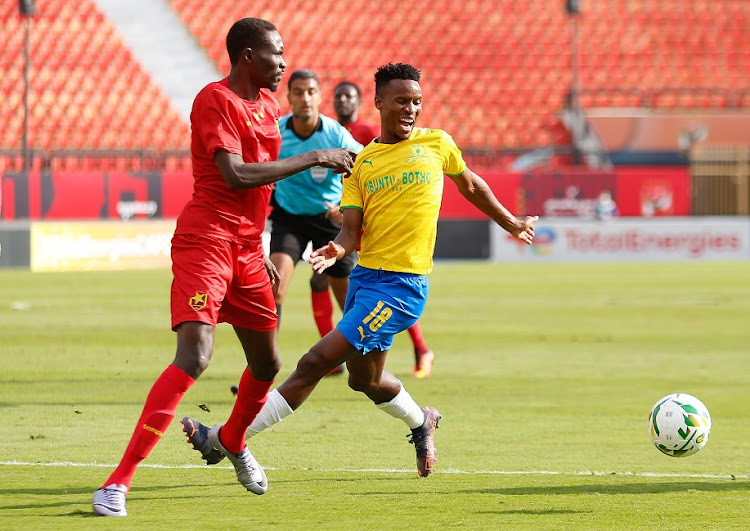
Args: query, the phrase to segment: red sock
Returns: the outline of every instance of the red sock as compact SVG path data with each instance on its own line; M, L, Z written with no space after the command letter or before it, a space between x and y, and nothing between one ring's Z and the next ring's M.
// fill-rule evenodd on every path
M321 337L323 337L333 329L333 305L330 293L327 291L311 291L311 298L314 318Z
M414 346L415 354L423 354L429 350L429 349L425 341L418 321L407 330L410 336Z
M117 484L123 484L129 489L136 469L140 462L148 456L168 427L175 416L176 407L185 393L193 384L195 380L180 369L173 365L169 365L154 383L145 402L144 407L133 434L120 463L104 485Z
M239 453L245 446L245 432L260 411L267 399L267 394L275 381L264 381L256 380L250 373L249 369L245 369L240 381L236 401L230 417L221 429L220 439L225 448L233 453Z

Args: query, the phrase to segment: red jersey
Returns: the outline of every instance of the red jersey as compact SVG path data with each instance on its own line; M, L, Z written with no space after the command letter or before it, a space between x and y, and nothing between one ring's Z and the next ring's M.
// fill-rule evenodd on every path
M359 119L356 121L344 126L359 143L365 146L371 142L371 141L379 136L379 125L368 123Z
M256 103L245 100L228 88L228 78L217 82L211 83L199 92L194 101L191 116L192 139L191 148L194 183L193 195L178 218L175 234L200 234L237 242L260 241L265 226L266 210L272 190L272 184L244 190L232 190L222 177L214 160L215 152L220 149L232 153L241 155L245 164L278 160L281 138L278 126L280 106L277 100L262 88Z

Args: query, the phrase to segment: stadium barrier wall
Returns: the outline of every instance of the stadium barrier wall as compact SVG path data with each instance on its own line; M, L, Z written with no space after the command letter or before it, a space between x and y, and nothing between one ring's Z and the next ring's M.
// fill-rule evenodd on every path
M485 220L459 221L439 221L435 259L482 259L498 262L593 262L735 260L750 260L750 217L691 217L687 218L617 219L603 221L562 218L542 219L538 222L534 246L528 246L514 239L492 222ZM20 222L0 224L0 267L28 268L34 271L69 271L158 269L171 267L170 252L174 220L144 220L124 222ZM264 241L267 250L270 236L265 232Z
M152 171L139 173L123 171L71 171L34 169L28 172L6 172L0 179L0 220L119 220L176 218L192 194L193 178L188 171ZM603 191L609 193L618 204L620 216L685 216L691 214L691 179L687 167L626 167L603 171L584 168L568 167L555 170L543 169L520 173L478 169L478 173L484 178L497 197L514 213L538 214L542 216L565 215L590 216L594 204ZM444 220L482 220L485 216L462 197L453 183L446 183L440 218Z
M2 176L0 187L0 220L121 220L163 218L168 219L177 217L192 194L193 178L190 173L183 171L167 171L139 173L120 171L37 171L7 173Z
M750 260L750 217L681 217L647 219L625 218L602 221L565 218L542 218L536 225L536 234L533 246L529 246L510 236L494 224L490 225L490 260L498 262L593 262L737 260Z
M683 241L706 224L710 218L679 218L689 214L691 206L691 176L685 167L628 167L602 171L580 168L542 169L519 173L478 170L495 193L512 212L542 215L542 222L536 245L529 250L503 247L497 240L496 228L459 193L455 185L446 182L436 241L435 258L511 260L593 259L682 259L676 250L658 253L641 251L643 237L655 242L652 231L668 230ZM0 267L28 267L35 271L170 267L169 246L175 218L192 193L192 176L184 170L136 173L121 171L35 171L6 173L0 184ZM708 240L708 251L696 254L719 257L746 257L746 235L740 231L721 249L725 239ZM609 226L592 221L597 198L606 191L617 201L620 217ZM619 238L627 251L596 253L581 246L615 245ZM649 216L642 223L629 216ZM669 239L653 246L673 246ZM675 221L664 225L657 223L658 219ZM625 220L636 222L626 230Z

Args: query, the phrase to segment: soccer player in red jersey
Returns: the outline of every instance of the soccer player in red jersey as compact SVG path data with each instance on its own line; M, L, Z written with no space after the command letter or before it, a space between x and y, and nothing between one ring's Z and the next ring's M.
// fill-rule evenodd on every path
M361 120L358 116L358 112L361 105L361 92L358 86L350 81L344 81L335 86L333 106L340 124L344 126L361 145L365 146L381 134L379 125ZM333 305L328 288L329 284L326 276L313 273L310 283L313 313L316 324L322 338L333 329ZM430 376L434 360L434 355L427 345L424 338L419 321L407 329L413 343L415 356L415 364L413 375L417 378L426 378ZM343 372L343 364L332 371L334 375Z
M238 396L227 423L202 432L188 421L183 426L191 442L215 447L234 464L238 480L250 491L260 495L268 489L265 473L245 445L245 431L262 407L281 364L276 345L277 320L272 285L278 282L278 273L264 254L261 236L265 226L266 211L273 183L317 165L342 173L352 171L354 153L344 149L319 150L278 161L281 138L278 127L280 104L269 92L276 91L285 69L283 41L273 23L260 19L247 18L237 21L227 33L227 48L232 68L227 78L207 85L196 97L191 114L193 171L195 180L193 195L178 219L172 243L173 279L171 294L172 327L178 338L175 358L154 383L120 464L92 498L94 513L106 516L127 516L125 501L137 466L145 459L170 425L180 399L207 367L213 352L215 328L218 322L231 323L243 348L248 365L240 379Z
M359 118L358 113L361 106L361 92L358 86L354 83L350 81L342 81L334 88L334 99L333 106L339 123L349 130L354 138L364 145L368 144L380 135L380 128L379 124L367 122Z

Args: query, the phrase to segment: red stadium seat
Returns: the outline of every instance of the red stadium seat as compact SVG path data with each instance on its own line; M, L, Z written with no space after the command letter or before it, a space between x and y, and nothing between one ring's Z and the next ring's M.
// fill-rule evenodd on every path
M123 101L138 86L138 93L156 94L161 91L135 60L112 26L91 0L76 1L50 0L37 3L37 11L30 23L30 55L32 63L29 101L31 105L29 147L44 150L67 149L118 149L122 147L117 134L116 126L127 119L128 108L121 105L113 105L108 101ZM16 2L12 9L0 10L0 39L3 51L0 57L0 89L3 99L17 106L22 102L23 88L22 76L23 68L24 28ZM181 127L187 134L188 126L162 95L161 120L164 128ZM0 149L20 149L21 138L10 128L3 127L0 131ZM151 149L151 139L143 134L132 147ZM60 134L61 124L67 124L70 134ZM121 84L108 84L102 80L123 79ZM185 140L174 148L187 149L189 141ZM5 57L15 58L12 62L6 62ZM94 134L84 133L99 130ZM6 1L3 6L13 4Z
M275 22L284 36L288 69L314 68L327 94L342 78L356 81L363 90L363 119L378 121L373 105L372 75L377 67L387 61L413 61L423 72L425 103L423 122L450 130L460 147L536 147L569 142L569 137L555 116L562 108L572 80L572 20L566 16L562 0L529 0L521 4L512 0L436 0L427 4L416 3L406 12L393 2L374 3L367 0L332 0L326 4L274 2L270 0L168 0L221 72L229 72L224 40L231 22L246 15L260 16ZM580 45L578 70L584 106L629 107L651 105L663 108L722 108L733 105L748 107L750 96L742 94L750 85L750 3L744 0L649 1L613 0L582 3L582 14L576 18ZM190 129L123 42L93 0L37 2L37 11L31 22L33 149L189 149ZM15 3L0 3L0 121L0 149L19 149L22 120L24 22ZM333 115L330 98L324 98L323 113ZM284 88L278 95L286 111Z

